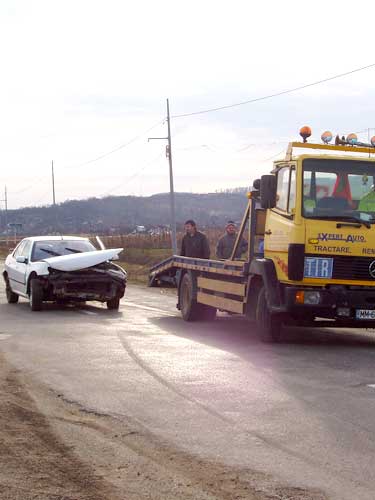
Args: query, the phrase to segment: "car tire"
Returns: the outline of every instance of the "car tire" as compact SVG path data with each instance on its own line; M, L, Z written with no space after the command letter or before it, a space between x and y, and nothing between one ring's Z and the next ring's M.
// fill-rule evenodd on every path
M257 303L256 312L256 323L259 336L262 342L267 343L275 343L281 341L281 333L282 325L281 318L277 315L271 313L268 307L266 291L264 287L262 287L259 292Z
M117 296L106 302L108 310L119 310L120 302L120 297Z
M43 290L40 282L36 279L32 279L30 283L30 288L29 297L30 307L32 311L40 311L42 310L43 302Z
M19 297L17 294L12 291L10 284L9 279L6 279L6 295L7 301L9 304L13 304L18 303Z

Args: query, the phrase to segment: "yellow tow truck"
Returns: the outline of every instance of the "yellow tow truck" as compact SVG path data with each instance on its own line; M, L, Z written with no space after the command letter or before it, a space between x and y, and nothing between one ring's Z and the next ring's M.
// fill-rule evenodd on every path
M289 143L285 159L275 162L272 172L255 181L230 260L197 259L175 255L153 267L150 272L150 285L155 286L165 279L174 280L178 290L178 307L186 321L215 319L217 310L244 315L256 322L261 339L266 342L281 341L283 328L294 326L375 328L375 136L369 144L359 142L355 134L350 134L346 137L336 137L335 144L330 144L333 135L329 132L322 134L322 144L306 142L312 133L308 126L299 131L304 141ZM239 258L235 257L243 236L248 240L247 254ZM294 149L303 149L305 154L295 155Z

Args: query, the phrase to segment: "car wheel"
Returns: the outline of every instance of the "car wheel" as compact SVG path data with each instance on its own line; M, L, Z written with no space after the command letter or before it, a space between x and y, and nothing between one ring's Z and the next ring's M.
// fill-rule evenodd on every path
M259 292L256 311L256 320L257 328L259 335L260 339L265 343L273 343L281 341L281 333L282 325L281 318L276 315L271 313L268 307L267 301L266 292L264 287L262 287Z
M117 296L107 301L107 308L110 310L118 310L120 305L120 297Z
M32 279L30 283L30 291L29 295L30 307L32 311L39 311L42 309L43 301L43 290L41 284L38 280L34 279Z
M19 296L12 291L9 281L9 279L6 279L6 293L7 301L9 304L13 304L18 302L19 298Z

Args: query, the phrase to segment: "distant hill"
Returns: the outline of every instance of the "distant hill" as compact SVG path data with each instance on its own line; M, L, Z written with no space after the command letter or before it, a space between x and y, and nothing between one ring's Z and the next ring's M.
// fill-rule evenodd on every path
M22 224L22 234L33 235L51 234L55 232L79 234L84 233L113 234L124 234L132 231L138 225L143 225L148 229L159 226L167 226L170 222L170 199L169 194L159 194L147 197L123 196L67 201L56 206L31 207L8 211L8 223L17 223ZM200 227L216 227L221 226L229 219L240 221L247 202L245 187L223 192L205 194L175 193L177 226L181 226L186 219L193 218ZM4 233L5 227L4 213L3 211L0 226L0 231Z

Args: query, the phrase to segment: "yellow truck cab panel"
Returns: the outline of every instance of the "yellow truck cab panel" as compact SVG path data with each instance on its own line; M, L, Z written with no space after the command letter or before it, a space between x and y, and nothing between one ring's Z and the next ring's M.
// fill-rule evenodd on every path
M372 262L367 262L369 258L375 259L375 226L373 222L375 215L375 159L366 157L358 158L354 156L309 154L300 156L288 162L275 162L274 174L277 178L276 206L267 210L265 238L265 257L273 260L279 281L295 283L288 275L289 258L288 253L291 244L304 245L305 262L303 275L298 282L313 286L351 282L363 285L374 285L373 277L364 269ZM360 267L362 269L356 273L351 272Z

